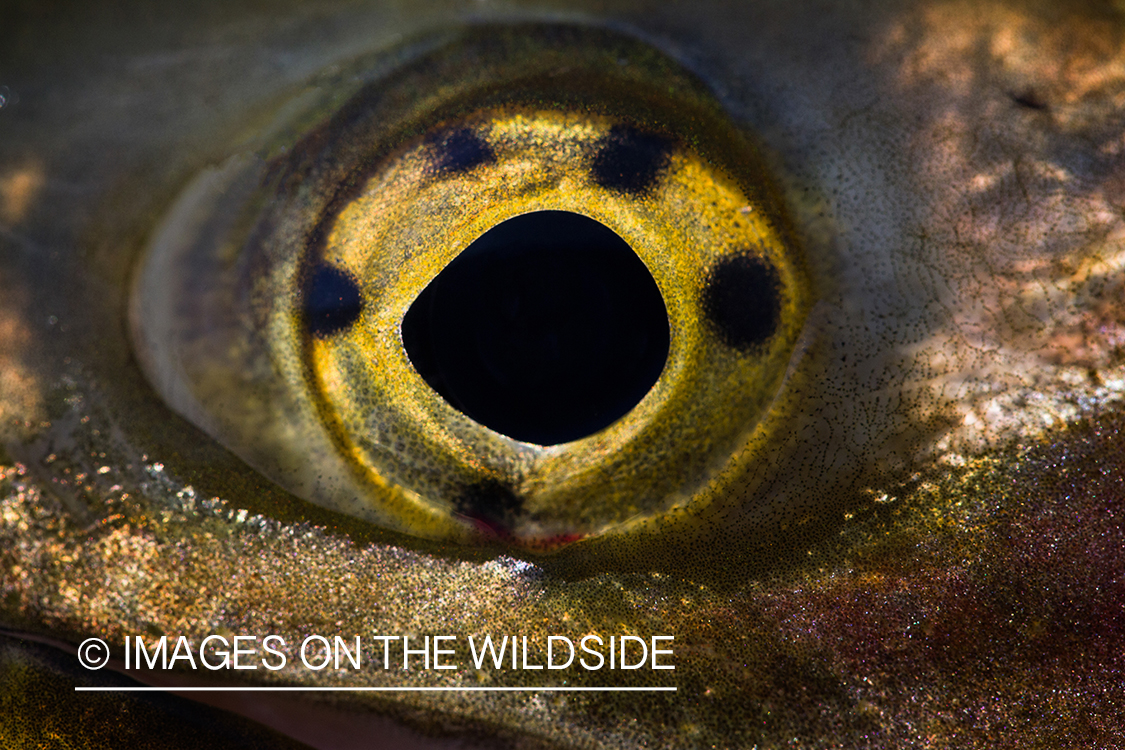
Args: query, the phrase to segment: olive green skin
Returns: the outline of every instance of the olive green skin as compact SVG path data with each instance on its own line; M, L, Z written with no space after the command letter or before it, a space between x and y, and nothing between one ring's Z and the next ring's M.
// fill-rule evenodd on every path
M212 746L283 746L275 734L179 700L90 702L71 687L101 678L44 649L73 647L85 638L223 633L504 633L665 632L676 635L675 673L640 671L618 685L675 684L678 693L556 698L398 694L255 698L224 704L314 747L350 732L357 747L379 739L437 744L466 737L483 746L949 746L1106 746L1123 723L1121 499L1121 277L1121 12L1113 6L844 5L824 7L624 3L553 7L360 3L166 6L10 3L1 16L0 83L9 89L0 117L0 500L1 737L5 746L170 746L170 736ZM754 502L725 506L700 536L623 538L610 554L525 555L520 564L504 546L461 547L418 541L306 503L271 484L167 407L144 379L133 351L126 315L135 266L158 223L191 177L270 129L283 105L356 59L433 30L522 17L611 25L648 41L696 71L739 126L753 132L786 202L820 308L818 343L788 405L798 421L761 475L777 512L756 515ZM522 673L409 675L420 684L541 684ZM243 680L325 685L330 677L296 670ZM406 677L372 669L350 677L357 685ZM234 679L221 671L204 677L218 685ZM597 672L569 677L599 685Z

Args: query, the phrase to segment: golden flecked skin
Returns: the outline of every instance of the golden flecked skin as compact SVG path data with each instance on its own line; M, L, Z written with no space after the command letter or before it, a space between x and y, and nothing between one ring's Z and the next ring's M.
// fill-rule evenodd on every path
M675 674L634 673L680 692L637 696L425 695L310 701L322 718L272 724L315 747L349 720L370 747L372 711L431 735L469 735L485 745L575 746L876 747L1112 746L1124 721L1123 580L1121 393L1124 73L1122 8L1114 4L982 6L956 2L818 7L621 3L553 11L514 4L425 6L362 3L144 10L24 3L7 9L0 73L10 95L0 113L0 407L4 442L0 494L0 625L70 645L97 634L116 644L125 634L307 633L506 633L667 632L676 635ZM174 414L153 394L134 363L124 322L132 265L172 200L191 177L270 126L277 109L315 73L419 31L464 20L558 15L624 26L685 61L715 88L733 118L756 132L786 196L823 295L824 357L802 376L803 415L773 449L785 461L770 484L779 533L764 540L723 535L723 517L697 555L633 541L612 561L527 564L493 549L468 552L396 536L301 502L271 485ZM0 655L0 735L8 746L113 746L67 686L85 679L23 641ZM253 677L290 683L475 684L525 679L518 673L393 673L372 668L354 675L291 671ZM117 724L150 721L121 701ZM239 707L265 719L265 701ZM833 469L828 489L813 466ZM743 506L727 514L742 529Z

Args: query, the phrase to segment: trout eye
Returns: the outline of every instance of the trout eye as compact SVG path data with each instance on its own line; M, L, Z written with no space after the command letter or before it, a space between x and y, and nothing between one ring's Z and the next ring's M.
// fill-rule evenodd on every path
M802 258L765 168L750 142L698 80L653 48L620 34L590 28L534 25L476 28L398 52L319 124L201 175L181 196L142 264L133 301L134 336L148 375L172 406L279 484L307 500L419 538L470 544L486 541L542 550L661 523L686 510L700 520L755 460L769 460L761 451L812 297Z

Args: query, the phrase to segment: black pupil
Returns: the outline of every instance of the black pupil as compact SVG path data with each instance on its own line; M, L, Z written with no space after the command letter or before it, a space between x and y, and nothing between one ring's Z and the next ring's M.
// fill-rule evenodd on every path
M509 437L543 446L577 440L605 428L630 411L652 387L663 369L669 348L669 324L659 288L641 260L621 237L594 219L565 211L541 211L512 218L489 230L462 252L426 287L409 309L402 323L403 342L411 362L428 384L452 405L481 424Z

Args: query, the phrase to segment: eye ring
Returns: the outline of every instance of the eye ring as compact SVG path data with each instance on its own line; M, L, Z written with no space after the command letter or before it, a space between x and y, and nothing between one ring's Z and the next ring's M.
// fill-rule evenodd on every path
M719 494L780 388L812 298L803 262L761 161L699 81L648 46L606 30L552 26L472 28L362 91L330 121L267 164L257 163L258 182L247 197L247 240L231 239L231 268L212 272L233 293L200 333L231 345L241 331L252 343L233 355L207 345L207 376L180 378L194 396L217 370L235 374L252 358L278 382L234 376L228 381L260 405L250 408L264 435L250 436L233 416L215 418L215 390L181 410L238 453L301 496L407 533L441 541L473 543L489 539L541 551L648 522L676 508L706 505ZM400 330L409 307L448 264L477 239L504 222L542 210L586 216L621 237L647 267L663 297L671 329L667 366L650 392L625 416L597 433L558 445L533 445L492 431L452 407L414 370ZM199 237L183 260L198 275L202 257L214 268L216 250ZM133 310L159 306L149 286L162 283L143 270ZM404 106L422 76L453 84ZM326 313L317 296L322 288L336 288L345 304ZM285 434L312 435L312 468ZM136 313L140 340L159 338L147 315ZM756 330L739 311L739 300L760 312ZM276 393L295 413L265 403Z

